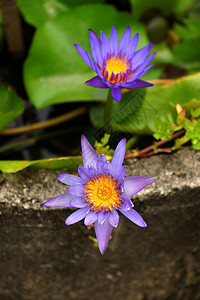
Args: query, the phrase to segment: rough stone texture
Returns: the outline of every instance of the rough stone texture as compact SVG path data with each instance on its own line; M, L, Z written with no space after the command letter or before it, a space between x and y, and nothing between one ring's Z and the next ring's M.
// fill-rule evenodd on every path
M0 300L31 300L35 299L46 300L69 300L73 299L86 300L114 299L137 300L195 300L200 299L200 178L200 152L186 149L170 155L159 155L147 159L127 161L127 175L158 175L160 179L139 193L134 199L135 208L144 218L148 225L148 228L140 228L122 216L118 228L114 231L105 255L101 255L91 238L95 236L92 230L85 227L82 221L69 227L64 224L65 219L71 211L67 209L42 208L40 203L66 191L66 186L57 181L56 175L62 172L54 171L27 169L16 174L0 174L0 204L1 210L0 221L1 225L0 238L1 247L0 254Z

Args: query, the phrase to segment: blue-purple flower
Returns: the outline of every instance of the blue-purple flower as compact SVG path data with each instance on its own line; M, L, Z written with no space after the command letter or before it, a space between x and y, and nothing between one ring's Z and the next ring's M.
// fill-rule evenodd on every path
M136 50L139 38L138 32L131 40L131 30L130 26L127 27L119 43L118 40L117 31L113 25L111 32L109 41L104 32L101 31L101 41L99 38L92 30L89 30L89 38L94 62L92 59L90 53L86 52L80 45L76 44L74 45L87 65L93 69L98 75L84 83L88 85L101 88L111 88L111 95L116 101L120 101L122 97L120 87L128 89L138 88L152 86L152 84L138 79L154 66L153 65L147 66L153 58L156 52L155 52L148 56L149 53L154 43L152 43L137 51Z
M118 210L120 212L133 222L142 227L146 227L147 225L140 215L133 209L133 204L130 198L144 188L158 179L157 177L149 176L133 176L125 178L126 166L122 165L125 153L126 143L126 139L122 139L119 143L115 151L111 162L106 160L105 154L98 156L86 138L82 136L81 140L83 161L83 165L78 168L79 177L74 175L66 174L57 175L58 180L67 185L69 185L67 192L43 203L43 206L56 207L74 207L79 209L74 212L66 219L65 224L70 225L84 219L84 223L87 227L93 223L99 247L101 253L104 254L113 228L118 226L119 218Z

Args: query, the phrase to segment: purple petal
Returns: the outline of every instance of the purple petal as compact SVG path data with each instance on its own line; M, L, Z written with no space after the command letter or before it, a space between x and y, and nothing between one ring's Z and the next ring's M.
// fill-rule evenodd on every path
M84 198L79 197L75 197L77 198L72 199L69 204L70 207L74 207L81 208L88 206L88 204L82 199Z
M113 171L113 175L115 178L115 174L119 172L119 168L121 168L124 158L126 147L126 140L125 138L121 140L118 144L115 150L112 160L111 164L112 164Z
M119 209L121 213L127 217L129 219L136 224L141 227L146 227L147 225L141 216L133 209L128 210L126 211L122 209Z
M65 221L66 226L67 225L70 225L80 221L81 220L86 216L88 209L88 207L84 208L81 208L76 211L69 216Z
M128 45L126 49L127 56L131 58L135 51L136 50L139 39L139 34L137 33L131 40Z
M98 213L98 223L102 225L108 218L110 213L109 212L105 212L101 211Z
M138 72L141 68L141 70L145 68L150 62L154 57L156 53L156 50L155 52L148 56L144 62L137 70Z
M104 83L103 82L99 76L96 76L91 79L85 82L85 84L91 86L101 88L108 88L108 86Z
M79 166L78 168L78 172L80 176L83 180L85 182L91 179L91 177L87 169L88 168L82 167L84 166Z
M95 151L88 141L84 135L82 135L81 139L82 153L83 159L83 163L85 167L90 166L96 168L96 165L98 157L97 153Z
M141 72L139 77L141 77L149 71L154 65L153 63L152 65L151 65L147 67Z
M131 34L131 30L130 26L127 26L127 27L120 41L119 46L119 52L125 50L125 49L128 44L130 40Z
M110 49L109 42L107 37L103 31L101 31L101 45L102 57L105 58L110 54Z
M93 67L91 63L91 61L88 55L88 53L86 53L86 52L80 45L76 44L74 44L74 45L78 51L82 58L88 66L92 68L93 70Z
M157 178L159 177L147 176L133 176L129 177L126 177L124 180L124 187L125 191L124 194L130 197L134 195L143 189L150 184L159 179Z
M134 82L130 83L128 83L124 84L124 88L131 89L137 88L141 88L146 87L153 86L153 84L143 81L139 79L135 80Z
M111 54L114 53L115 55L116 56L117 56L118 50L118 37L117 32L114 26L112 26L110 38L110 44Z
M101 172L102 171L104 166L106 162L106 157L103 153L102 155L100 155L97 161L97 170Z
M92 224L96 221L98 216L97 212L93 211L90 211L86 216L84 222L85 225L88 226Z
M114 99L118 102L122 99L122 94L120 88L119 87L117 88L111 88L111 94Z
M65 193L63 194L58 196L47 201L42 204L42 206L47 207L68 207L70 206L69 203L74 197L74 196L67 193Z
M117 227L119 222L119 215L116 210L114 210L110 212L109 219L110 224L114 227Z
M134 70L135 69L139 66L145 61L146 57L150 51L153 46L154 43L152 43L148 45L137 51L134 55L132 61L132 65L134 66Z
M89 38L91 46L92 53L93 57L97 64L100 64L98 65L102 66L102 57L101 50L99 46L99 44L97 40L90 36L89 37Z
M122 178L124 178L126 173L126 166L124 166L126 165L122 166L116 169L114 174L116 175L114 175L115 179Z
M122 201L123 201L120 207L120 209L125 210L125 211L129 210L133 207L134 207L133 203L132 202L128 196L124 195L122 196L121 197Z
M83 180L79 177L74 175L68 174L61 174L57 176L57 179L61 182L68 185L82 184L83 182Z
M99 47L101 47L101 41L94 31L90 29L88 30L89 32L90 37L91 37L97 41Z
M108 220L107 220L101 225L96 221L94 224L95 231L99 247L101 254L104 254L107 247L108 242L113 228L110 224Z
M84 190L84 186L82 185L73 185L69 187L68 186L67 192L68 190L68 193L72 195L76 196L80 197L78 196L82 196L84 195L83 188Z

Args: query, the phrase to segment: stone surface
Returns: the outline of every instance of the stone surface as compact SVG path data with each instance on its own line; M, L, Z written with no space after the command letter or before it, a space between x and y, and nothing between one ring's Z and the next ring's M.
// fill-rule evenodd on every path
M65 226L64 221L72 210L66 209L42 208L41 204L45 201L66 191L66 186L56 180L56 175L63 172L56 171L27 169L15 174L0 174L0 222L1 226L0 235L1 248L0 253L0 300L32 300L36 299L45 300L69 300L73 299L86 300L112 299L139 300L195 300L200 299L200 165L200 151L185 149L170 155L160 155L146 159L126 161L127 167L127 175L157 175L160 179L136 195L133 200L136 209L144 218L148 225L148 228L140 228L122 216L118 228L114 230L105 255L101 255L93 240L94 235L93 230L86 227L80 222L71 226Z

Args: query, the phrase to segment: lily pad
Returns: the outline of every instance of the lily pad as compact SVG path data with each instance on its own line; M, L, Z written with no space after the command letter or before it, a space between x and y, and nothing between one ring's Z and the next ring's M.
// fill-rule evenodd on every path
M82 157L78 156L76 157L64 157L45 159L29 161L20 161L16 160L10 161L0 161L0 170L5 173L14 173L29 167L40 169L53 169L51 170L58 169L65 169L69 172L77 172L77 170L78 166L82 164Z
M69 0L28 0L30 1L24 0L17 0L17 2L18 6L26 21L28 23L36 27L37 27L41 26L44 22L51 18L55 18L59 13L65 12L77 5L84 4L92 2L93 3L101 3L104 1L102 0L75 0L77 1Z

